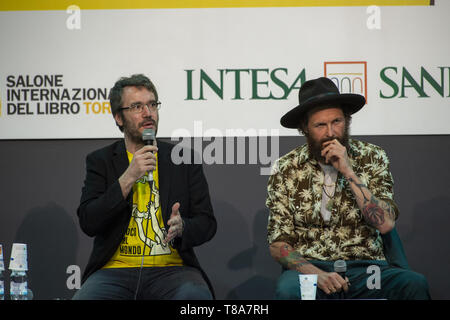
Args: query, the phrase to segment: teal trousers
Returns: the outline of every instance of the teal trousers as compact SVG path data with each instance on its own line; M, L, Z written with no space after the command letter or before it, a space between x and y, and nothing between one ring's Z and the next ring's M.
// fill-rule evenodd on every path
M428 284L426 279L423 275L410 270L391 266L386 261L368 260L363 260L359 261L347 261L347 270L346 275L350 282L349 290L345 293L336 293L328 295L317 287L316 299L320 300L325 299L370 299L407 300L426 300L431 299ZM284 270L278 280L276 291L276 298L284 300L291 299L300 300L299 272L291 270ZM329 272L334 272L334 261L309 261L314 265L324 271Z

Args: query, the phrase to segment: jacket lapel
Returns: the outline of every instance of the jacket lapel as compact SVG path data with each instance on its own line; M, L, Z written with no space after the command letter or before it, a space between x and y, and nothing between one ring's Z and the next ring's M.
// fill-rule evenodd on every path
M171 172L170 168L171 164L170 155L170 150L169 146L165 143L158 141L158 166L159 184L160 202L164 223L166 223L170 216L171 210L169 202L168 204L169 199Z
M128 168L129 164L128 156L127 156L125 144L124 140L122 139L116 143L116 145L113 151L113 158L112 160L115 171L115 179L119 179L119 178L125 171ZM132 189L128 195L127 200L129 204L132 208L133 191Z

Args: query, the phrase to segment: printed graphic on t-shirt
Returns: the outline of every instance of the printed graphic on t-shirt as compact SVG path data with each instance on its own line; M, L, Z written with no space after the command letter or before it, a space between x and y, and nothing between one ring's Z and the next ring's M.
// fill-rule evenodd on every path
M167 235L167 231L164 225L160 203L158 165L158 161L157 159L156 168L152 173L152 178L150 182L148 174L146 174L136 181L133 187L133 203L130 222L122 240L114 255L104 267L105 268L140 267L142 262L142 257L144 257L143 266L178 266L183 264L182 260L177 251L170 244L164 244L163 241ZM132 160L132 154L128 152L128 156L130 163Z
M144 243L147 246L145 250L150 250L148 255L158 255L171 254L171 250L169 245L163 243L163 239L167 236L167 232L163 225L158 221L157 214L158 210L160 210L159 191L154 180L152 183L152 200L149 207L148 201L143 203L140 201L139 196L143 196L147 200L149 190L141 190L141 188L150 189L148 183L148 175L145 175L136 182L137 187L135 188L138 194L138 201L133 203L132 218L134 220L136 227L131 229L131 231L129 226L130 233L137 233L138 237L142 243L141 247ZM121 243L121 247L126 245Z

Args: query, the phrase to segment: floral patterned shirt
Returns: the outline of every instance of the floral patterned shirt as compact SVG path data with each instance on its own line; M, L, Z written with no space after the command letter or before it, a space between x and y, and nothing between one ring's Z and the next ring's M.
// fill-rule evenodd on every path
M268 196L266 200L266 205L270 211L268 222L268 244L278 241L286 242L293 246L301 255L307 259L331 261L340 259L349 260L385 260L380 232L366 223L362 215L347 181L339 172L337 179L330 221L326 223L321 214L322 189L324 181L323 172L318 162L310 156L307 144L293 150L279 159L274 165L268 184ZM389 161L384 150L372 144L356 140L350 138L348 154L354 172L368 188L375 197L388 203L393 209L397 219L399 212L393 198L393 179L389 169Z

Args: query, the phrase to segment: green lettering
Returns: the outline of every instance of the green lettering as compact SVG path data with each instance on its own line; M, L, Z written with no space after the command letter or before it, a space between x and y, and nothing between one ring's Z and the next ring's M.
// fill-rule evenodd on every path
M258 85L264 85L268 87L268 81L258 81L258 72L264 72L268 74L269 73L269 69L252 69L252 97L251 99L259 100L260 99L270 99L270 95L265 97L260 97L258 94Z
M223 100L223 71L225 70L219 69L218 70L220 73L220 86L218 85L201 69L200 74L200 95L199 100L206 100L204 97L203 84L206 83L206 84L209 88L213 90L213 92Z
M306 76L305 75L305 69L303 69L299 74L292 84L289 88L288 95L294 89L300 89L300 88L305 81ZM296 85L298 81L299 83L299 85L297 87ZM286 97L287 99L287 96Z
M409 87L414 88L419 95L419 97L428 97L421 86L417 83L405 67L403 67L402 70L402 86L401 95L398 97L402 98L406 97L405 94L405 88ZM406 79L407 80L409 84L406 83Z
M285 99L287 98L290 92L289 87L280 79L276 76L276 72L279 71L284 71L284 72L287 76L288 72L287 68L276 68L278 69L274 69L270 74L270 77L274 84L276 85L282 89L284 93L283 96L279 97L276 97L271 94L271 98L274 99L278 100Z
M389 70L394 70L396 74L397 72L397 68L395 67L386 67L381 70L380 75L381 80L384 82L393 89L393 94L389 96L383 94L383 93L380 89L379 96L380 94L380 98L389 99L393 98L398 95L399 89L399 88L396 83L387 76L386 71Z
M445 69L442 67L440 67L441 71L441 84L439 85L435 79L429 74L425 68L421 67L421 88L424 89L424 78L443 98L444 96L444 73Z
M192 74L194 70L185 70L187 74L187 96L185 100L194 100L192 94Z
M240 76L241 72L245 72L249 73L251 71L248 69L226 69L225 71L226 75L228 72L234 72L235 74L235 94L233 99L236 100L240 100L244 99L241 97L241 80Z

